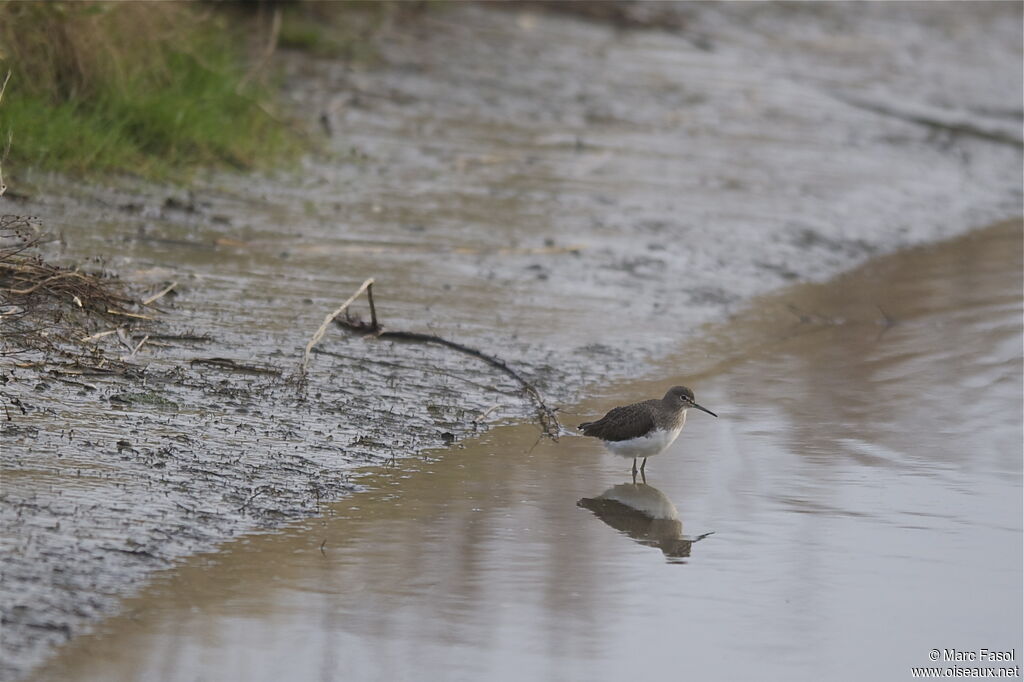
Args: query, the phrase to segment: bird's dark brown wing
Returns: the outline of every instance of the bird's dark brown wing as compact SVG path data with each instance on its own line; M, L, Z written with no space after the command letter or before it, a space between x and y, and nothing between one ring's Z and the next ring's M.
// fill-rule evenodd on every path
M598 421L582 423L579 427L584 435L595 437L608 441L621 441L639 437L645 435L656 427L648 408L642 403L637 404L614 408Z

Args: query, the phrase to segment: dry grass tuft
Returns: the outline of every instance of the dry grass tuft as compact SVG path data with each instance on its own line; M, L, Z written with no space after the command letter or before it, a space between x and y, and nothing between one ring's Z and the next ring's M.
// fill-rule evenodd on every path
M0 43L3 59L14 67L21 81L18 85L27 92L61 101L98 97L110 90L128 88L144 74L157 79L167 77L163 51L186 43L189 32L198 26L191 12L179 3L7 2L0 5Z
M10 168L33 166L73 172L122 171L157 177L204 165L225 165L245 169L290 156L300 148L295 133L272 110L266 82L246 67L246 20L232 21L233 15L193 3L145 2L0 2L0 74L9 69L13 73L4 99L0 137L13 136Z

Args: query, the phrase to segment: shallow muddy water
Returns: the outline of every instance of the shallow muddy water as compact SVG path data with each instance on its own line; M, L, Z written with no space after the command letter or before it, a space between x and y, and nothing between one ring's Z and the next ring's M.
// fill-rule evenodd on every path
M828 285L802 287L760 302L752 312L681 350L656 380L612 385L564 418L572 425L619 403L656 395L673 383L687 382L720 419L691 413L685 432L666 455L649 460L647 485L632 483L625 462L602 453L596 441L574 437L539 442L532 426L504 426L465 444L369 473L366 490L276 534L245 537L164 573L95 633L74 640L33 677L37 680L617 679L627 675L738 679L904 679L937 648L1021 650L1022 242L1019 222L983 230L949 243L878 260ZM747 349L698 376L686 372L688 355L713 353L714 347Z

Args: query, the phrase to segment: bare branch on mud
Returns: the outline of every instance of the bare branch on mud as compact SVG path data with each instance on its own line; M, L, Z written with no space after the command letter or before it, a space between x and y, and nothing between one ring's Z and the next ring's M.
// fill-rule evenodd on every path
M560 425L554 411L547 406L537 389L517 372L500 359L468 346L442 338L436 335L417 332L403 331L382 331L375 333L376 338L383 338L440 345L473 356L502 371L517 381L536 405L538 421L544 433L556 441L560 431Z
M326 318L324 324L307 346L303 364L303 373L305 373L306 361L313 344L322 337L326 326L333 320L341 327L351 332L364 335L371 335L378 338L438 345L475 357L503 372L519 383L523 390L535 404L538 422L542 430L543 434L557 441L561 430L561 426L553 409L548 406L538 390L519 373L498 357L490 355L479 350L432 334L408 331L386 331L378 321L372 295L373 279L368 279L358 291L333 313ZM348 315L342 320L336 320L337 316L346 309L365 288L371 310L371 322L365 323Z
M304 377L306 373L310 354L313 348L323 337L332 321L343 312L365 291L374 284L373 278L368 278L362 284L357 291L353 294L334 311L326 316L323 322L306 345L301 366L301 373Z
M174 281L161 291L141 301L142 305L147 306L158 300L171 291L177 286L178 282Z

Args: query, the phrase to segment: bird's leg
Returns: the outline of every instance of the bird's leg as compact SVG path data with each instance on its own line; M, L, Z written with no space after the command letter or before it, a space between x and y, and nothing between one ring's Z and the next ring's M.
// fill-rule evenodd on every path
M634 458L633 460L632 469L632 473L635 481L636 473L637 475L637 469L636 458Z
M640 470L641 474L643 474L646 465L647 459L645 456L641 465Z
M646 484L646 476L642 467L640 471L642 483ZM635 482L635 477L634 479L634 484Z

